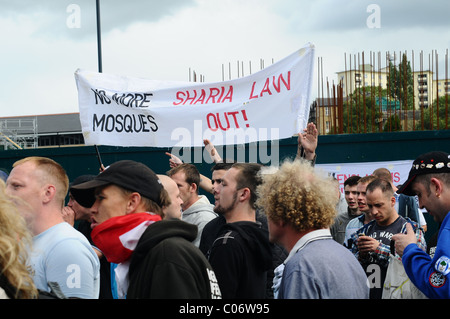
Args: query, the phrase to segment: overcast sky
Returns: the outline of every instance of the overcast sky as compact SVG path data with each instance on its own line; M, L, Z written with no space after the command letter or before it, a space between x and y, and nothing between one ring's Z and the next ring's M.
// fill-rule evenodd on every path
M345 56L373 52L415 52L416 60L421 50L426 58L424 68L428 69L428 56L434 49L439 55L440 66L450 43L450 0L421 1L417 0L234 0L127 0L100 0L103 73L141 77L156 80L189 81L189 68L204 76L207 82L222 81L222 64L232 63L232 78L237 77L236 62L243 61L245 73L251 61L253 73L259 69L259 59L264 59L266 65L283 58L310 42L316 46L316 57L322 60L324 77L337 82L336 72L344 69ZM0 0L1 73L0 86L1 117L78 112L78 104L74 73L79 68L98 71L95 0ZM440 78L445 75L444 69L440 68ZM314 84L313 99L318 85Z

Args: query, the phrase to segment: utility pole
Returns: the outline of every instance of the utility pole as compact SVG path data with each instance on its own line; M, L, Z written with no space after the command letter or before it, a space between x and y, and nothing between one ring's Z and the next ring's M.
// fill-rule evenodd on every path
M100 12L100 0L96 0L96 10L97 30L97 37L98 57L98 72L102 74L102 60L101 39L101 33ZM94 145L98 159L100 163L100 167L102 168L102 164L99 151L97 145Z
M100 13L100 0L96 0L96 10L97 30L97 37L98 57L98 72L102 73L102 58L101 39L101 32Z

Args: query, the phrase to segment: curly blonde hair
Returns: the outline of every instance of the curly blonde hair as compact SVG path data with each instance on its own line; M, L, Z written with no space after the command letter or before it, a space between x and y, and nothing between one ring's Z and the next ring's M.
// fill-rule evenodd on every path
M5 183L0 179L0 270L7 280L16 290L16 294L14 298L28 299L37 298L38 293L28 270L27 263L28 253L26 249L31 243L31 234L26 225L25 221L19 213L14 203L5 193Z
M333 222L336 215L336 207L337 203L336 188L332 179L325 174L321 174L318 170L311 166L309 162L302 160L296 160L294 161L285 161L276 172L268 174L262 174L263 183L257 188L258 196L257 205L264 210L269 219L276 222L282 221L292 226L297 232L301 232L313 229L320 229L329 227Z

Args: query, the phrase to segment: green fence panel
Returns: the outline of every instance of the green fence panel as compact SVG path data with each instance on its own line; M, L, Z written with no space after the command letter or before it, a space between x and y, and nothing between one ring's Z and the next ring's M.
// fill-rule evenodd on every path
M425 152L436 150L450 152L450 130L440 130L438 131L426 131L381 133L330 135L319 136L316 164L389 161L413 159ZM170 169L169 158L165 153L170 152L181 155L185 162L194 163L202 174L209 176L212 165L208 156L203 154L203 148L197 148L178 150L167 148L135 147L123 147L105 146L99 145L98 149L101 155L102 162L106 166L118 160L127 159L139 161L147 165L159 174L164 174ZM70 180L82 174L98 174L100 166L94 145L73 147L44 148L17 150L8 150L0 151L0 169L9 173L15 161L28 156L42 156L52 158L63 166L67 172ZM277 165L285 159L293 159L297 151L297 136L292 138L271 142L252 143L223 148L217 147L223 159L230 158L240 161L258 162L267 165ZM437 230L437 226L429 216L427 216L428 227L427 238ZM211 194L205 194L212 200Z

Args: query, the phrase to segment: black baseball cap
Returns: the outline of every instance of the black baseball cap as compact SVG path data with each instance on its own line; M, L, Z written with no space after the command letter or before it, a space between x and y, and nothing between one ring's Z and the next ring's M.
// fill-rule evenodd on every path
M421 155L414 161L407 180L399 189L396 193L402 193L411 196L415 195L411 188L412 183L417 175L422 175L427 174L446 173L450 173L450 156L448 153L440 151L433 151Z
M69 185L69 192L72 196L80 205L84 207L89 208L93 205L95 201L95 197L93 198L89 197L90 190L87 190L75 189L72 187L92 180L97 176L92 174L87 174L85 175L81 175L75 178ZM86 196L82 193L86 191Z
M137 192L142 196L152 200L158 204L160 204L160 194L163 188L162 183L154 172L148 167L142 163L130 160L121 160L110 165L102 172L93 179L91 180L71 187L71 192L76 201L82 205L87 204L91 205L86 207L91 207L95 201L95 188L112 184L116 185L133 192Z

